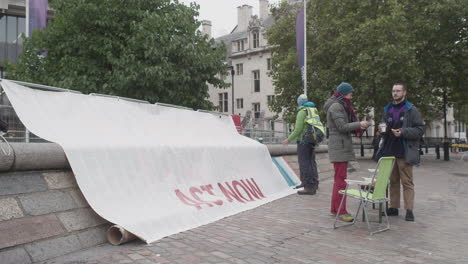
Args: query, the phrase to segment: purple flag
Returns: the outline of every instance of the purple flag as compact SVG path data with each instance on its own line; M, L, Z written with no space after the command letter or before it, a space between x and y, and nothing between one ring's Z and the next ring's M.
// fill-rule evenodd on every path
M303 76L304 64L304 8L302 7L299 11L297 15L296 22L296 51L298 59L298 63L301 70L301 76Z
M48 0L29 0L29 18L28 22L29 28L29 34L31 35L33 30L36 29L41 29L46 26L47 20L47 16Z

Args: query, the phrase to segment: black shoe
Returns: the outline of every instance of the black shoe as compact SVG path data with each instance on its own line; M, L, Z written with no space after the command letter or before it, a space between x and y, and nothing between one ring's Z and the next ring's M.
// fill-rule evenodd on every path
M408 221L414 221L414 215L412 210L408 209L406 212L405 220Z
M386 210L388 216L397 216L399 215L399 211L398 208L388 208L387 211ZM382 213L383 216L385 216L385 213Z
M300 190L296 192L300 195L315 195L316 193L316 189L314 188L304 188L304 190Z

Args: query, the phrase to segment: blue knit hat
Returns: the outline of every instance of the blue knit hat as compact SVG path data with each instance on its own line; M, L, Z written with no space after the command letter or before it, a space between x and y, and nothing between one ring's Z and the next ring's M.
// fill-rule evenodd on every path
M308 102L308 99L306 95L304 94L300 94L302 95L298 96L297 100L298 106L302 106L304 104Z
M348 83L344 82L342 82L337 88L337 92L339 92L344 95L346 95L350 93L353 93L354 91L353 87Z

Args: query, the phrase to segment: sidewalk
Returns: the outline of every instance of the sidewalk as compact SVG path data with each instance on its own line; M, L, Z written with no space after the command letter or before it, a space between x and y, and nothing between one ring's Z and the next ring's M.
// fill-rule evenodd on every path
M64 256L44 263L77 264L107 264L130 263L135 264L158 263L306 263L423 263L433 264L468 263L468 225L464 224L468 216L468 162L457 160L448 161L436 160L430 155L424 155L422 166L414 169L416 197L415 204L415 222L406 222L403 215L390 218L391 230L371 236L367 234L367 229L360 219L355 225L335 230L332 227L334 219L329 213L330 195L333 179L322 180L316 196L304 196L292 195L257 208L216 222L162 239L148 246L139 240L120 246L105 245ZM368 174L365 172L376 164L372 161L359 159L359 169L348 177L357 179ZM349 199L348 206L350 212L355 208L356 202ZM377 217L377 210L371 210L371 219Z

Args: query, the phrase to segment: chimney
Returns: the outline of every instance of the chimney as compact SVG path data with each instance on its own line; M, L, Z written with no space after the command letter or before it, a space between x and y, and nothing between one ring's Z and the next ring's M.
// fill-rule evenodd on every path
M0 9L6 10L8 9L9 1L0 1ZM0 12L0 13L4 13L5 12Z
M267 0L259 0L259 18L264 20L268 17L269 13L269 1Z
M251 19L252 13L252 6L246 5L242 5L237 8L238 10L238 20L236 32L246 32L249 24L249 20Z
M202 27L202 33L208 36L209 40L211 38L212 30L212 26L211 21L207 20L203 20L201 21Z

